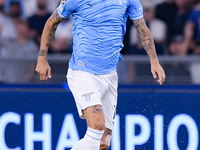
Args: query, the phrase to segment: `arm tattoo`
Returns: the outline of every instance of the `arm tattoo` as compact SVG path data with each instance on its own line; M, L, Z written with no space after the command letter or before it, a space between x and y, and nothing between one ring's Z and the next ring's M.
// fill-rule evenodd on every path
M46 45L48 48L50 45L50 41L53 39L57 26L55 28L55 24L53 27L48 27L49 32L48 37L48 43L47 41Z
M152 57L153 58L157 58L156 53L154 42L150 32L146 25L146 24L143 18L138 20L133 21L135 27L138 33L139 38L144 48L148 55Z
M59 10L55 10L51 17L53 24L53 25L48 27L49 32L48 39L50 42L52 40L56 31L57 27L61 21L65 20L59 16L58 11ZM46 45L48 48L49 44L49 43L47 43Z
M40 56L44 56L48 53L44 50L40 50L39 55Z
M50 45L51 40L53 39L56 31L57 27L62 20L65 20L59 16L58 11L59 10L55 10L53 14L51 15L50 19L51 21L45 25L45 38L44 42L45 40L44 46L47 46L45 47L47 48L43 47L39 54L39 56L45 56L47 55L47 51ZM43 49L47 49L46 51Z
M94 105L96 106L92 106L92 108L93 112L91 113L100 113L98 112L103 113L102 106L100 105Z
M62 21L65 20L59 16L57 8L52 15L53 23L54 21L57 25L58 24Z

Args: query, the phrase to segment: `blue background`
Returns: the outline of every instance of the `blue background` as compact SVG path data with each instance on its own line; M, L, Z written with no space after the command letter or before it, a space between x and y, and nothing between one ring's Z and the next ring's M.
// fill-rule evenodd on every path
M11 148L19 146L24 150L24 113L33 113L35 117L35 130L41 131L41 118L43 113L50 113L52 116L52 145L54 150L56 146L64 118L66 114L71 113L74 115L75 120L80 138L84 137L86 126L85 120L79 119L73 96L69 91L67 85L63 84L64 85L0 85L0 116L7 112L14 112L21 115L21 125L8 124L5 136L7 145ZM148 118L151 125L151 130L154 131L154 116L161 113L164 117L164 149L167 150L166 136L169 123L174 116L182 113L190 115L195 121L200 131L200 86L147 86L143 85L133 86L126 86L120 85L119 90L117 113L120 117L121 150L125 150L125 116L128 114L141 114ZM185 141L183 142L178 142L179 148L182 150L186 150L188 139L188 134L185 126L180 126L178 133L178 141ZM152 134L149 140L145 145L136 146L136 149L145 150L143 149L154 150L154 134ZM35 150L41 150L42 144L39 142L35 142ZM136 133L140 134L140 128L136 126Z

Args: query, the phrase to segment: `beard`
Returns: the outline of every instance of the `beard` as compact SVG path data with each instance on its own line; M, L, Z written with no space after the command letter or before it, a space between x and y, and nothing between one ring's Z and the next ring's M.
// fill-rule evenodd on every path
M41 10L45 10L46 9L46 5L42 4L38 4L38 9Z
M14 12L16 13L11 13L11 17L16 18L20 17L21 13L22 12Z

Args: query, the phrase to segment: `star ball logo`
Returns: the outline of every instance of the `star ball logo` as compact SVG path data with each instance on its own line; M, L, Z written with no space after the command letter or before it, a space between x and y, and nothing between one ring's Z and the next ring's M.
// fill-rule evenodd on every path
M82 97L85 97L87 102L89 102L91 99L91 95L95 92L90 92L90 93L82 95Z

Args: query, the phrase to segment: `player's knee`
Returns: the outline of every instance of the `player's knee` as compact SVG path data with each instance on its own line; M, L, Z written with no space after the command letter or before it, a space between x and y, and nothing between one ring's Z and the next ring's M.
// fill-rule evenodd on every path
M101 105L97 105L89 107L83 111L85 117L87 121L89 127L97 130L104 130L105 128L105 120L103 110Z
M101 114L99 114L95 116L92 120L93 128L99 130L105 130L105 119L103 113Z
M95 129L100 130L104 130L105 128L105 123L104 119L99 119L97 120L93 123L94 130Z

